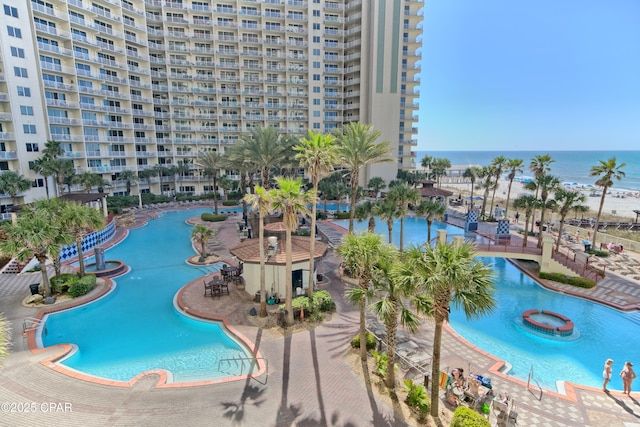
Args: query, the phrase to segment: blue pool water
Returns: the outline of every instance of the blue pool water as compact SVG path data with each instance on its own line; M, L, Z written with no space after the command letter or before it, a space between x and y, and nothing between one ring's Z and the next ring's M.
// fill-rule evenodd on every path
M617 369L621 369L625 360L633 360L640 345L640 312L625 313L585 300L549 291L542 287L506 260L498 258L482 258L486 262L492 264L495 270L496 308L492 314L469 322L462 311L453 307L450 317L450 325L466 340L512 365L511 375L525 381L533 365L534 377L544 388L556 390L556 381L561 380L601 388L604 361L611 357L615 362L611 386L614 390L623 387ZM579 335L576 339L564 341L542 337L518 325L522 312L532 308L549 310L568 316L574 323ZM405 224L405 241L422 244L426 239L426 220L407 217ZM439 223L433 223L432 237L438 228L455 229L459 235L462 230ZM375 230L387 238L386 224L379 223ZM399 232L399 220L394 225L394 241L396 245ZM366 223L355 223L356 230L366 230ZM339 225L348 226L348 221L336 221Z
M42 334L43 345L48 346L61 343L77 344L78 351L62 362L66 366L94 376L126 382L142 372L153 369L164 369L170 371L175 382L215 379L248 373L232 371L241 368L218 362L224 358L247 357L247 350L227 334L218 323L195 320L177 312L173 304L173 298L182 286L194 279L219 268L218 266L200 267L188 266L184 261L194 254L189 238L190 228L184 220L210 210L169 211L145 227L131 231L127 239L107 251L105 258L123 260L131 268L130 272L116 279L117 285L114 291L96 302L75 309L47 316L46 333Z

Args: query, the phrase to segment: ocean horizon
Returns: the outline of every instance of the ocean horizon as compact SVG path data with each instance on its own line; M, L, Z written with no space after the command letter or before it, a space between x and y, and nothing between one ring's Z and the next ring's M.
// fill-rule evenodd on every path
M614 181L613 191L640 191L640 151L551 151L547 150L531 151L449 151L421 150L417 152L416 163L418 167L423 157L427 155L438 158L446 158L450 160L452 165L470 165L487 166L496 156L503 156L510 159L524 159L523 173L519 176L528 177L532 175L528 167L531 159L538 155L549 154L555 162L550 165L551 169L550 174L559 176L562 181L585 186L595 186L596 177L589 176L592 167L598 165L600 160L605 161L615 156L618 162L627 164L622 169L626 176L620 181Z

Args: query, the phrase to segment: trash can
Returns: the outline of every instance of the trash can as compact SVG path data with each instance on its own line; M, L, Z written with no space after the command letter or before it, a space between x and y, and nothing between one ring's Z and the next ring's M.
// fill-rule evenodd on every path
M591 243L586 243L584 244L585 252L587 252L591 250Z
M30 291L32 296L33 295L39 294L39 285L40 284L37 283L29 285Z
M448 213L445 213L443 216L444 221L447 222L448 220Z

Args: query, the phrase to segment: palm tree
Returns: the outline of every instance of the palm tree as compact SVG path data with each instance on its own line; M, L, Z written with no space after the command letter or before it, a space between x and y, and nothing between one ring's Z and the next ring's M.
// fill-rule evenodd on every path
M119 176L118 175L119 180L124 181L126 186L126 195L129 196L131 195L131 191L132 183L138 182L137 181L137 177L135 173L131 170L126 169L121 172L120 171Z
M84 261L83 257L82 244L84 237L97 230L104 227L104 217L99 211L90 207L75 203L65 203L62 208L60 215L60 220L63 227L74 239L76 244L78 253L79 269L79 275L84 277L85 273Z
M232 180L226 175L222 175L218 180L218 187L222 189L223 191L224 198L225 200L229 200L229 191L235 188L236 184L233 180Z
M479 317L493 310L495 303L493 297L494 286L491 267L475 259L474 244L456 242L448 243L439 241L434 248L428 246L411 248L407 253L407 266L398 276L400 283L415 284L431 302L423 307L424 313L433 316L435 321L431 378L439 378L442 331L443 324L448 318L451 304L458 308L462 308L468 319ZM439 382L434 380L431 384L431 415L437 419L439 413Z
M17 195L19 192L23 192L31 188L31 181L28 180L23 176L17 172L13 171L6 171L0 174L0 194L8 193L11 196L13 206L17 205Z
M152 170L158 175L159 180L159 184L160 194L163 194L163 176L165 176L168 172L168 168L162 164L155 164Z
M350 208L349 233L353 232L353 226L359 179L359 173L362 168L372 164L393 161L389 158L390 150L390 144L387 140L376 144L376 140L380 137L381 132L373 130L371 125L357 122L351 122L344 126L342 132L336 132L336 137L339 143L339 156L343 165L350 172L350 183L351 193Z
M376 193L376 203L378 200L378 196L379 192L385 188L386 188L386 184L384 179L380 177L374 177L369 180L368 187L368 189Z
M42 283L47 297L51 296L51 288L46 269L46 262L48 254L59 251L61 243L68 244L72 243L73 239L69 232L57 222L52 220L52 212L47 207L59 204L56 198L42 202L37 209L25 205L15 224L8 222L1 228L7 239L0 241L0 251L11 256L15 256L19 261L26 261L32 257L36 258L39 264L42 276Z
M90 193L93 187L105 185L105 182L101 175L91 172L84 172L80 174L73 177L72 182L76 183L80 185L85 189L86 193Z
M451 163L449 159L443 158L434 158L431 163L433 179L437 182L438 187L442 186L441 185L441 178L446 175L447 169L451 167Z
M522 246L525 247L527 246L527 240L529 232L528 226L530 218L533 216L535 209L539 207L540 202L536 196L529 194L525 194L520 196L514 200L514 208L523 210L525 215L524 234L523 242Z
M354 278L358 280L359 288L359 297L358 301L360 314L360 325L359 329L360 347L360 356L362 361L366 361L366 319L365 315L366 297L375 270L378 266L381 253L383 251L384 245L381 235L369 233L358 234L350 233L346 235L337 249L338 253L341 257L345 265L351 272ZM353 295L349 300L354 301Z
M420 163L423 168L427 170L427 179L431 179L431 169L434 158L431 156L426 155L422 158Z
M278 131L274 126L253 128L250 135L246 136L240 143L244 157L248 161L253 164L260 173L262 186L268 190L270 187L270 172L271 168L281 165L287 154L288 144L280 143Z
M42 152L44 157L55 159L61 157L65 151L62 147L61 143L57 141L53 140L49 140L45 143L45 147Z
M252 193L254 188L253 181L253 172L257 169L253 163L245 158L244 153L243 143L242 141L225 151L223 158L223 166L237 172L239 176L239 187L242 197L243 218L247 218L247 201L243 198L247 193L247 187L250 187L250 193Z
M505 165L508 160L505 156L498 156L493 159L490 166L492 170L493 178L495 178L495 184L492 189L493 190L491 202L490 207L490 212L489 216L490 218L494 217L494 211L493 206L495 199L495 195L496 191L499 186L499 181L502 174L503 169Z
M510 196L512 184L517 174L522 173L523 171L524 160L520 159L510 159L506 162L505 166L509 172L508 177L509 182L508 187L507 197L505 209L505 217L509 218L508 217L508 212Z
M200 255L199 262L205 262L207 255L206 248L206 244L208 241L214 234L213 230L201 224L198 224L192 228L191 233L191 239L200 246L198 250Z
M475 166L471 166L464 171L463 176L465 178L469 178L471 182L471 190L469 206L469 210L472 210L474 206L474 186L476 181L479 176L481 171L479 167Z
M388 192L387 199L394 203L397 208L400 220L400 233L399 248L401 252L403 250L404 222L405 217L408 212L409 205L416 205L420 200L420 194L418 190L405 183L403 183L394 187Z
M59 196L64 194L64 189L65 181L68 181L73 178L75 174L75 170L73 165L73 161L59 158L55 158L51 160L51 167L54 172L56 179L57 188L56 193Z
M306 170L312 184L312 193L313 201L311 211L310 246L309 284L314 283L314 257L315 251L317 198L318 190L318 184L320 180L334 171L334 165L338 164L337 149L334 136L314 132L309 129L307 137L302 139L294 149L297 153L295 157ZM309 286L308 291L309 298L313 292L313 286Z
M426 245L431 245L431 227L434 220L440 220L443 216L446 211L446 206L442 203L435 200L430 199L428 200L423 200L416 208L416 215L425 217L427 224L427 238Z
M255 189L254 194L248 194L244 196L244 200L250 205L252 209L257 209L259 216L259 228L258 226L259 244L260 270L260 292L261 298L260 313L260 317L267 317L267 311L266 304L265 267L264 240L264 218L271 208L271 202L270 195L263 186L256 186Z
M588 207L582 203L586 202L586 197L581 192L577 191L560 188L555 193L555 203L559 206L560 224L558 232L558 237L555 250L558 252L563 231L565 218L571 211L578 212L584 212L588 211Z
M556 161L548 154L543 155L538 155L531 159L529 167L530 171L534 174L534 179L551 171L550 165ZM535 197L537 198L539 194L539 190L536 186L535 191ZM531 226L531 231L533 234L533 229L535 221L532 221ZM533 213L535 217L535 209Z
M32 169L37 173L41 175L44 179L46 194L48 200L50 198L49 183L49 177L54 176L55 172L53 165L52 159L45 156L41 158L34 161Z
M138 176L140 180L146 180L147 182L149 193L151 193L151 183L150 179L154 176L156 175L156 171L154 169L148 168L150 169L145 169L141 170L138 172Z
M490 166L483 166L479 172L478 178L479 177L483 179L480 185L480 188L484 189L483 200L481 214L483 216L485 215L486 205L488 198L489 193L494 187L498 185L497 181L493 181L493 168Z
M530 190L535 189L538 194L539 192L539 200L540 202L538 206L541 210L540 221L540 231L538 235L538 241L537 246L542 248L542 238L543 240L542 227L544 226L544 222L546 210L553 206L549 206L547 201L551 193L556 191L560 188L561 182L559 177L552 175L545 174L543 175L539 175L531 182L524 186Z
M269 192L273 209L278 210L282 212L286 235L286 296L285 300L286 316L285 322L288 324L293 324L292 291L292 244L291 239L292 231L298 228L298 215L309 215L308 203L309 204L315 201L312 194L302 190L302 182L300 179L280 178L275 178L279 188ZM313 287L313 281L308 286Z
M374 214L387 223L388 231L388 243L393 245L393 237L392 233L394 220L399 217L398 209L395 203L387 199L385 199L377 204L374 208Z
M606 161L600 160L598 165L591 167L590 176L599 177L595 183L597 186L602 188L602 195L600 201L599 208L595 223L592 244L594 248L596 244L596 239L598 231L600 219L607 191L614 183L613 179L619 181L626 175L622 168L626 166L625 162L618 164L615 156Z
M213 190L214 210L215 215L218 215L217 192L217 178L223 163L221 155L215 151L208 151L204 152L200 152L196 161L196 166L202 169L203 175L211 177Z
M368 200L363 203L357 205L355 217L358 221L362 221L368 218L368 231L373 234L375 230L375 208L376 204L369 200Z

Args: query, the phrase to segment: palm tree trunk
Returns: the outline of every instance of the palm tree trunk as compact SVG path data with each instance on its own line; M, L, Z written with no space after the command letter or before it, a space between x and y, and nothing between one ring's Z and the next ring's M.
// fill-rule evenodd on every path
M285 269L286 279L285 281L286 285L286 301L285 299L286 316L285 321L287 325L291 325L293 322L292 293L292 246L291 237L292 231L288 226L286 232L286 271Z
M404 229L404 216L403 214L400 218L400 232L399 249L402 253L403 249L403 245Z
M561 216L560 220L560 224L558 232L558 237L556 243L556 249L555 247L556 252L559 250L560 242L561 239L564 226L564 224L565 216Z
M431 238L431 230L432 220L431 220L428 218L426 218L427 224L427 243L426 241L427 246L430 246Z
M387 343L387 369L385 381L386 386L391 389L395 389L395 375L394 371L395 363L395 350L396 342L397 320L397 315L398 303L395 299L391 299L392 305L392 312L389 321L386 325Z
M541 210L540 224L538 236L537 247L540 248L542 247L543 234L544 220L546 208L545 210L544 206Z
M315 242L316 234L315 230L316 224L316 216L317 206L316 208L318 180L317 177L314 177L313 181L313 199L311 212L310 247L309 274L308 292L308 297L311 298L313 294L314 275L315 259Z
M392 234L393 222L389 220L387 221L388 231L388 242L390 245L393 244L392 239Z
M601 198L598 212L594 226L593 238L591 244L592 242L592 248L596 248L596 239L598 231L601 214L603 207L608 186L604 186L603 189L602 196Z
M471 191L469 205L469 212L474 206L474 181L472 181L471 186Z
M374 233L375 231L375 217L370 215L368 225L368 230L370 233Z
M526 215L525 218L525 223L523 241L523 248L527 246L527 241L529 232L528 230L528 226L530 218L530 215Z
M49 177L47 176L45 176L44 182L45 184L46 196L48 200L50 199L49 188Z
M431 405L430 412L431 416L437 419L439 415L439 411L438 407L439 401L439 386L440 366L442 334L443 322L444 320L442 315L438 314L438 309L436 308L435 322L433 346L432 363L432 370L431 377L432 375L431 390Z
M349 233L352 234L354 230L355 206L356 204L357 190L359 175L357 171L352 174L353 175L351 179L351 191L350 210L349 229Z
M78 257L79 267L80 277L84 277L85 273L85 268L83 256L82 245L82 238L78 239L76 239L76 244L78 253Z
M359 300L359 307L360 323L359 327L360 347L360 355L361 361L366 361L367 357L366 338L366 328L365 330L366 322L365 312L366 304L366 300L364 296ZM367 289L368 283L362 280L360 282L360 287L365 290Z
M513 178L511 178L509 182L507 196L505 210L505 218L508 218L508 212L510 196L511 189L513 181Z
M267 317L266 286L266 279L264 245L264 234L263 230L264 224L264 215L263 211L259 207L259 245L260 267L260 310L259 317Z
M217 188L217 182L215 174L213 177L213 188L214 208L214 214L217 215L218 215L218 211L217 196L217 191L216 186Z
M45 297L51 297L52 295L50 284L47 273L46 268L46 256L42 255L37 255L36 258L38 260L40 267L42 278L42 283L45 293Z

